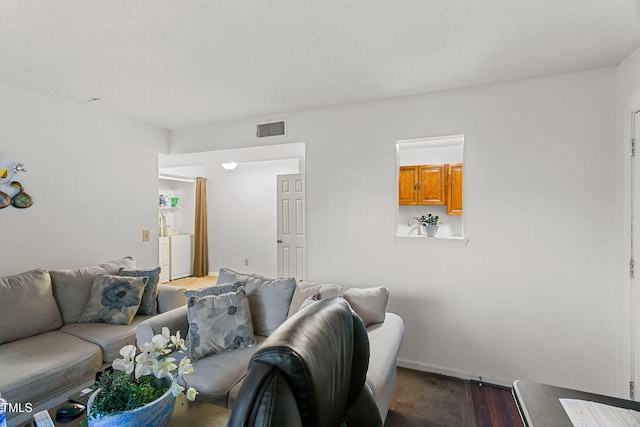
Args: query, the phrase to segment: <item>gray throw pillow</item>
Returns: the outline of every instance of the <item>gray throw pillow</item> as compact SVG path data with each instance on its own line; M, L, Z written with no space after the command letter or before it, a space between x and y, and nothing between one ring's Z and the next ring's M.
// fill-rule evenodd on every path
M189 326L189 348L190 356L193 361L200 359L206 356L230 349L236 349L254 346L256 342L253 332L253 326L250 308L244 287L240 286L236 292L230 292L219 295L212 295L201 297L190 297L187 306L187 311Z
M300 307L298 311L299 312L311 305L323 299L319 293L316 293L306 298ZM353 316L361 319L357 312L353 309L349 303L341 294L336 297L344 300L349 308Z
M234 283L217 284L213 286L205 287L200 289L194 290L186 290L184 293L186 299L188 300L192 297L200 298L206 296L219 295L230 292L236 292L240 286L243 286L244 282L238 281L232 282Z
M0 312L6 322L0 329L0 344L58 329L62 326L61 316L53 296L50 274L45 270L37 269L19 274L0 278Z
M160 266L153 269L139 270L129 270L122 268L120 269L118 274L121 276L136 277L146 277L148 278L137 314L142 315L153 315L157 314L157 287L159 282Z
M254 330L254 334L262 336L268 336L287 319L290 304L296 284L295 278L271 278L255 274L245 274L236 272L227 268L222 268L219 270L218 283L227 283L237 281L244 281L247 295L253 320Z
M315 294L320 299L341 296L347 301L352 309L362 320L366 327L372 324L384 322L389 296L388 288L383 286L364 288L358 288L345 285L331 284L320 284L304 281L297 283L290 307L289 318L296 313L307 298Z
M341 295L349 304L352 309L356 312L363 322L366 327L372 324L385 322L386 310L389 297L389 289L383 286L366 288L359 288L343 285L341 291Z
M89 323L87 322L127 325L131 323L139 307L144 290L145 285L147 281L147 277L134 277L107 275L98 276L95 280L94 280L89 301L83 312L78 320L79 323Z
M317 299L335 297L340 295L341 286L337 284L320 284L304 281L300 281L296 285L288 313L288 317L290 317L299 311L304 301L309 297L315 295Z

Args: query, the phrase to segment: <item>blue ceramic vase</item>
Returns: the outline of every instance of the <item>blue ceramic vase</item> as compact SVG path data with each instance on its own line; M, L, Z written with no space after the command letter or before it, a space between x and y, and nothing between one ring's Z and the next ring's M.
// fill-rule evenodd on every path
M99 418L92 418L88 417L88 427L120 427L124 426L131 427L163 427L167 425L172 414L176 398L169 390L156 400L139 408L125 412L111 415L107 415ZM88 402L87 413L90 413L91 404L100 390L96 390L92 395Z

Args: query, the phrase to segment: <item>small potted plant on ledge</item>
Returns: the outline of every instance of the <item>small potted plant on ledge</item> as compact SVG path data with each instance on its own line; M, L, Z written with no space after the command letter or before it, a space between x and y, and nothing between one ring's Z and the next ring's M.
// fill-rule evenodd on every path
M439 226L439 216L429 213L427 214L423 214L420 218L420 222L426 229L426 233L428 237L434 237L438 230Z
M185 356L176 364L176 359L168 356L174 351L183 352L187 348L178 331L175 336L170 335L169 329L165 327L160 334L153 337L151 342L142 344L140 353L136 355L137 348L133 345L124 346L120 351L121 359L115 359L112 365L113 372L103 374L95 385L97 389L88 401L87 420L89 427L125 426L132 427L161 427L167 424L172 413L176 397L185 394L185 388L177 382L178 378L186 385L183 376L193 372L191 361ZM186 399L193 401L198 391L190 387L186 392Z

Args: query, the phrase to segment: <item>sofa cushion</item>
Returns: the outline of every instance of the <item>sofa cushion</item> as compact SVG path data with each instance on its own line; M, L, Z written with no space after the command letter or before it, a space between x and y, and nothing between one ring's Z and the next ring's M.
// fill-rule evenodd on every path
M184 377L189 386L194 387L198 392L197 400L210 403L227 408L231 408L234 403L227 400L232 398L230 393L241 381L245 377L251 357L259 349L259 345L214 354L193 362L195 373ZM259 344L266 339L264 337L256 336L257 343Z
M148 278L137 314L140 315L153 315L157 314L157 295L158 291L157 289L159 281L160 267L157 267L153 269L133 270L129 270L122 268L120 269L118 274L121 276L136 277L146 277Z
M96 345L62 332L52 331L4 344L0 349L0 388L3 398L10 402L19 403L31 402L35 405L40 404L63 391L69 391L69 387L76 386L95 377L95 372L102 367L102 356L100 348Z
M102 323L76 323L65 325L59 330L97 345L102 349L103 359L105 363L110 363L117 358L121 357L119 353L120 349L126 345L136 345L136 329L138 324L154 316L142 315L137 315L129 325L114 325Z
M335 297L340 295L341 286L337 284L321 284L304 281L299 281L296 285L288 313L288 318L298 312L305 300L312 296L318 299Z
M331 284L320 284L303 281L299 281L296 286L289 310L288 317L290 317L298 311L305 300L310 297L316 295L316 298L321 299L341 296L348 302L351 307L363 321L366 326L384 321L389 297L389 289L383 286L366 288L358 288L345 285Z
M187 306L187 312L189 324L189 348L191 360L197 360L209 355L226 350L250 347L256 343L253 333L253 325L248 300L244 289L241 285L236 292L230 292L219 295L213 295L201 297L190 297Z
M83 267L66 270L54 270L50 271L53 288L53 293L59 308L64 324L76 322L82 313L89 300L92 286L94 280L97 276L106 274L117 275L120 268L131 269L135 269L135 262L133 257L126 257L110 261L95 266Z
M298 312L302 311L302 310L318 301L320 301L321 298L319 293L314 293L314 294L306 298L300 306L298 310Z
M61 316L53 295L50 275L46 270L37 269L19 274L0 278L0 311L3 321L3 325L0 329L0 344L58 329L62 324Z
M159 313L163 313L174 309L186 305L186 299L184 295L185 289L177 286L159 283L158 286L158 290L157 301Z
M133 277L106 275L102 275L95 278L88 303L77 322L93 322L120 325L129 325L133 319L139 307L148 277Z
M270 278L255 274L245 274L236 272L227 268L221 268L218 275L217 283L231 283L239 280L244 281L253 320L255 334L263 336L268 336L287 319L289 308L295 287L296 281L294 278Z

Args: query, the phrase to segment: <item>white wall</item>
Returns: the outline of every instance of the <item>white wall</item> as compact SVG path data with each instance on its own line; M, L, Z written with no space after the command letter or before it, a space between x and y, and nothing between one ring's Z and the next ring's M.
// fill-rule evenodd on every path
M614 225L619 219L616 186L616 70L611 68L286 115L289 135L281 142L306 141L307 278L312 281L345 283L360 286L387 284L391 293L389 309L405 319L406 335L399 357L406 365L464 376L481 376L488 381L507 382L520 378L595 391L622 395L626 385L619 372L621 301L619 297L619 236ZM465 235L471 239L467 248L443 248L401 243L394 239L396 210L395 141L454 134L465 135ZM170 133L170 152L180 153L260 145L254 136L257 119L213 125Z
M630 280L628 276L628 261L630 257L629 245L630 191L630 169L629 142L631 134L630 112L640 110L640 47L619 65L617 71L617 118L618 178L619 182L617 194L619 202L619 220L615 222L617 234L622 237L618 248L619 258L618 267L624 280L620 282L618 297L621 310L618 318L620 334L618 348L622 349L619 356L620 376L628 380L630 379L631 347L629 337L631 333L631 320L630 309L631 305ZM636 382L640 373L640 352L635 357ZM640 316L636 313L636 342L640 343L640 339L637 335L640 331ZM636 187L635 211L637 216L639 201L638 194L640 187ZM640 313L638 304L640 294L636 288L636 312ZM636 155L636 174L638 174L638 159ZM635 257L637 266L638 255L636 243L636 249ZM636 278L635 287L639 286ZM636 231L636 242L639 236Z
M207 179L207 186L209 246L209 270L215 274L222 266L243 272L253 272L273 277L277 275L277 175L299 173L299 159L284 159L259 162L240 163L236 169L228 171L217 165L205 166L205 175ZM249 265L244 265L244 259L248 259Z
M437 147L417 149L400 149L398 154L399 162L399 166L407 166L431 164L442 164L463 163L463 149L461 145L457 146L453 146Z
M0 85L0 134L2 141L0 145L0 169L17 160L22 161L29 171L18 178L35 201L32 207L22 210L10 207L0 210L0 238L2 245L0 260L0 275L9 275L38 267L49 268L68 268L92 264L128 255L134 256L141 267L158 264L158 239L142 243L142 229L157 230L157 153L168 150L167 132L148 125L104 113L82 106L56 100ZM0 190L7 192L8 186L0 186Z

